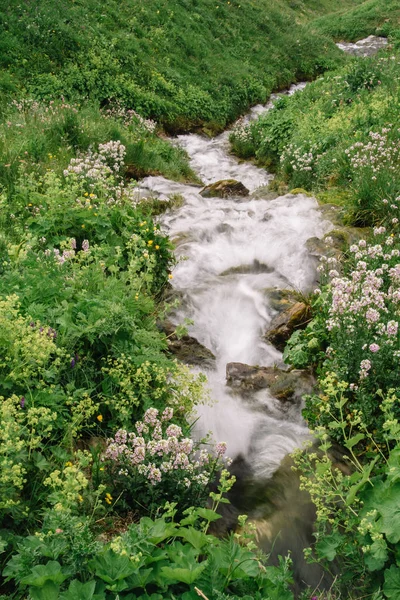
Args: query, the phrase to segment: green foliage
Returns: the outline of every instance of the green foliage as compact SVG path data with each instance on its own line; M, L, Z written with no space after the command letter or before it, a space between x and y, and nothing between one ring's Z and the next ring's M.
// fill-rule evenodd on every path
M5 72L3 87L11 93L16 87L39 100L53 100L64 96L68 101L90 99L103 104L116 97L126 106L178 130L201 124L213 132L232 121L251 104L266 100L272 89L285 87L296 78L312 76L341 60L340 54L329 38L298 24L299 6L290 7L284 0L263 0L257 3L200 0L194 5L184 0L160 3L152 0L145 4L132 0L123 5L115 0L105 5L97 0L85 2L61 2L56 9L50 0L42 0L36 5L21 5L13 0L0 10L0 23L3 29L0 66ZM308 0L301 5L303 20L326 12L327 4ZM13 75L11 82L5 78L9 72Z
M379 408L382 413L383 440L356 418L346 418L343 411L346 401L344 394L345 384L341 382L326 389L327 397L326 401L340 410L340 416L331 420L326 427L317 427L317 433L320 443L320 452L297 453L296 462L302 472L301 483L302 489L308 490L317 508L317 527L314 559L326 564L335 561L343 573L338 589L348 588L349 583L357 593L370 593L380 585L385 598L395 598L398 590L399 580L395 557L397 552L400 533L399 501L400 497L399 476L399 442L400 426L394 416L396 401L393 391L383 398ZM332 447L328 436L337 429L341 430L345 449L341 467L336 466L330 453ZM355 449L364 440L368 440L372 452L362 455Z
M83 599L103 600L111 598L111 593L130 600L138 598L195 598L197 588L211 600L226 597L235 599L252 597L261 600L294 599L288 586L291 582L289 570L290 562L282 560L279 567L264 567L265 557L252 551L254 545L244 533L221 540L206 534L209 523L220 517L214 510L189 508L181 521L175 521L176 504L168 504L163 515L153 520L146 517L128 527L125 532L106 543L97 542L85 519L59 520L56 514L49 516L41 531L24 539L3 572L8 581L15 580L21 595L28 585L31 597L68 600L76 593ZM219 499L232 483L223 479L219 493Z
M394 217L391 210L395 199L400 194L399 165L399 132L394 125L399 119L398 103L399 89L399 54L391 49L387 54L375 57L355 59L347 66L326 76L307 86L305 90L290 97L284 97L276 101L274 108L246 127L240 126L233 130L230 138L234 151L244 157L255 156L259 162L278 171L278 175L292 188L301 187L319 193L334 187L347 190L346 201L347 219L357 225L368 225L382 222ZM335 201L334 192L330 197Z

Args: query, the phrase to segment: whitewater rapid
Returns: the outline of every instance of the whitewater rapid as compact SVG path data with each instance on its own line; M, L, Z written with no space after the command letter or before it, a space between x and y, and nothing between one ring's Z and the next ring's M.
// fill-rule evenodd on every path
M227 453L233 458L242 455L259 477L268 477L277 469L283 457L301 444L308 434L299 405L292 407L290 411L283 407L265 390L253 394L251 402L232 394L225 381L226 366L230 361L255 365L284 367L281 353L262 338L275 313L264 290L281 288L307 292L315 280L315 259L307 252L306 241L312 237L322 237L333 226L322 218L315 199L303 194L289 194L270 200L264 187L271 181L272 175L250 163L241 162L229 153L228 131L212 139L194 134L178 136L176 142L189 154L191 166L206 185L225 178L240 180L253 194L247 197L205 198L200 195L201 187L172 182L162 177L149 177L141 182L141 193L167 199L173 194L180 194L185 200L180 208L167 211L162 218L162 228L175 244L178 263L173 273L173 286L183 300L174 316L175 322L194 321L188 332L216 355L216 369L207 373L213 404L199 407L195 433L200 438L211 431L214 440L227 442ZM273 106L271 101L267 106L255 106L246 118L251 119ZM291 87L290 94L301 90L305 84Z

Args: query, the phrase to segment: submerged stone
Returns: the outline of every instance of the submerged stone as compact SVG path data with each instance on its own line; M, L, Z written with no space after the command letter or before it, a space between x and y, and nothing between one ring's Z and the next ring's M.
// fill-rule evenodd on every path
M271 394L276 398L282 401L291 401L300 399L302 395L311 393L315 382L311 374L304 370L298 370L286 371L273 367L266 367L252 366L242 363L233 362L226 365L226 377L228 386L244 391L255 391L263 389L268 389Z
M235 266L228 269L219 274L221 276L225 276L233 274L255 274L270 273L274 271L273 268L255 259L251 264Z
M200 195L207 198L212 197L219 197L224 198L232 196L249 196L249 190L239 181L232 179L227 179L225 180L221 180L214 183L206 186L200 191Z
M215 367L215 356L209 349L204 346L195 338L189 335L185 335L179 338L174 332L176 327L170 322L166 322L159 327L166 333L167 337L168 350L181 361L189 365L210 369Z

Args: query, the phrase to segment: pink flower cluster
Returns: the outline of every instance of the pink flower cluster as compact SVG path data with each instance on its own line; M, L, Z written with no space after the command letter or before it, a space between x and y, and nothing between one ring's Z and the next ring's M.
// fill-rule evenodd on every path
M369 132L369 141L365 143L363 142L357 142L345 150L345 154L349 156L352 167L357 170L362 169L368 169L373 173L372 180L376 179L376 175L384 169L395 171L400 158L400 140L390 140L389 137L392 131L391 126L382 129L380 132Z
M110 118L122 121L126 127L134 125L137 129L141 129L147 133L154 133L157 124L154 120L146 119L136 112L135 110L124 107L121 102L116 101L103 111L103 115L107 118Z
M226 443L221 443L216 445L214 457L204 449L197 450L192 439L185 437L180 426L171 422L174 410L168 406L161 415L156 408L151 408L146 411L142 421L137 421L135 425L136 432L129 432L122 429L117 431L114 437L108 440L107 447L103 460L116 464L121 475L141 475L152 485L156 485L162 481L163 477L172 478L179 485L190 487L193 482L204 486L208 484L215 468L221 468L224 463L223 455L226 449Z
M76 199L78 204L84 206L91 203L91 199L100 196L105 196L108 204L118 203L123 196L124 196L134 203L136 202L135 198L134 185L130 184L125 185L122 173L126 151L125 147L119 140L111 141L105 144L99 144L97 153L90 148L87 153L71 159L70 163L63 173L67 183L72 186L77 185L81 192L86 192L85 196L91 195L83 201L81 198Z
M377 227L374 231L375 239L368 244L364 239L350 247L355 266L348 276L339 276L338 272L330 270L325 258L321 269L329 275L331 292L327 299L329 314L327 327L333 334L337 334L348 347L352 346L354 351L357 345L366 354L360 365L359 376L362 380L369 376L375 359L384 352L394 357L400 349L398 314L400 310L400 241L398 233L389 235L384 227Z

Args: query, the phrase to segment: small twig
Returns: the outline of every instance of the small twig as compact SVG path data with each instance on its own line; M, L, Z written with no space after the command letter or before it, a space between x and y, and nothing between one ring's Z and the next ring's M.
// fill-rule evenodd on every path
M196 587L194 588L197 594L202 598L204 599L202 600L209 600L205 595L199 588Z

